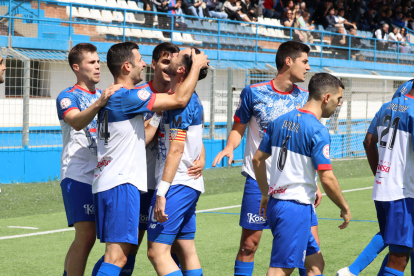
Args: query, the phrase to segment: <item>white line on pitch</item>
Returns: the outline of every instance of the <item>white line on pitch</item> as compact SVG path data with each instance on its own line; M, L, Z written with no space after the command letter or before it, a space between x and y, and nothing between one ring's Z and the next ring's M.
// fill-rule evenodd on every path
M40 229L35 227L30 227L16 226L8 226L8 228L13 228L28 229Z
M50 234L61 232L69 231L73 231L75 229L73 228L67 228L63 229L53 230L49 231L39 232L28 234L19 235L9 236L0 237L0 240L12 239L17 238L32 236ZM196 211L196 213L199 213L211 211L221 210L234 208L241 207L241 205L235 205L231 206L221 207L209 209ZM351 189L342 191L343 193L356 191L363 190L371 189L374 187L364 187L366 188Z
M32 233L28 234L16 235L12 236L8 236L0 237L0 240L2 240L18 238L32 236L42 235L56 233L60 232L71 231L76 230L73 228L64 228L66 229L61 229L48 231Z

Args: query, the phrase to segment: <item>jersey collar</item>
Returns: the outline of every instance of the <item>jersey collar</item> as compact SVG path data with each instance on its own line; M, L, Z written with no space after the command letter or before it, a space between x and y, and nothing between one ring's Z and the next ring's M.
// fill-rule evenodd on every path
M414 97L408 94L405 95L405 96L410 98L413 99L414 99Z
M284 95L287 95L292 93L295 86L295 84L292 85L292 89L291 90L287 92L283 92L278 90L275 88L273 80L271 80L270 83L272 88L274 92Z
M75 84L74 88L75 86L75 88L87 93L92 94L96 94L96 88L95 91L92 91L94 92L85 89L76 84Z
M317 118L315 114L313 112L306 110L305 110L301 108L299 108L298 111L301 112L311 114L314 116L316 117L314 118Z

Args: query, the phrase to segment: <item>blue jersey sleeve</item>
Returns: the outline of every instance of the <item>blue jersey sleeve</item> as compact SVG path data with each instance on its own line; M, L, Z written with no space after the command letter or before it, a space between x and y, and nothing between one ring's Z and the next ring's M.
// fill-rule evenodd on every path
M234 121L239 123L246 124L249 122L251 117L253 113L252 108L252 92L250 87L249 86L245 88L241 91L239 103L236 111L234 117Z
M67 113L70 111L75 109L80 110L79 102L77 97L72 93L67 92L64 92L60 93L56 100L57 111L59 119L63 120Z
M273 132L273 128L275 127L275 121L271 123L265 131L264 137L263 138L259 146L259 150L260 150L263 152L270 154L272 153L272 147L271 149L272 144L272 140L271 140Z
M312 145L311 155L312 161L314 165L315 170L332 170L330 158L330 136L328 131L326 128L322 128L320 131L316 132L312 139Z
M395 94L394 94L392 99L394 99L402 96L406 94L411 90L413 85L414 79L411 79L403 84L396 90Z
M381 110L381 108L376 114L371 122L371 123L368 129L368 133L370 133L374 135L378 135L377 130L377 126Z
M156 97L155 93L151 93L143 89L131 89L123 93L121 100L122 111L126 115L132 115L143 114L151 111L153 105Z
M155 112L147 112L143 114L144 120L145 121L149 120L150 119L154 116Z
M177 129L187 131L189 126L191 125L196 116L196 111L192 103L192 101L190 101L185 108L182 108L168 111L168 123L170 127L170 129Z

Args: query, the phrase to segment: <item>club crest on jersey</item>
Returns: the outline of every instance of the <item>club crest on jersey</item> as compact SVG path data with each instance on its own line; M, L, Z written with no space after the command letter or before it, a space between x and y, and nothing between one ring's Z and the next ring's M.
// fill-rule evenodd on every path
M71 104L71 100L69 98L65 98L61 100L60 103L61 108L64 109L68 108Z
M171 131L170 129L171 136L171 140L173 140L177 137L178 131L178 129L172 129Z
M323 151L323 155L326 157L324 158L330 159L330 154L329 156L330 149L329 144L328 144L324 146Z
M138 96L141 100L145 100L148 99L149 95L150 97L150 93L147 91L142 89L137 92Z
M239 110L241 106L242 100L240 97L239 102L237 108L237 110Z

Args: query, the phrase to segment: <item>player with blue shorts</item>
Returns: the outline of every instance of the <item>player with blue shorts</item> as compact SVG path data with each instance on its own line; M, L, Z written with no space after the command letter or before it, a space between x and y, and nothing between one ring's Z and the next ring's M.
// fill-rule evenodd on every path
M114 44L109 50L107 56L108 67L114 77L115 83L124 85L111 98L105 107L100 110L98 116L98 163L94 171L95 178L92 185L93 198L95 207L95 219L97 236L106 246L104 261L97 272L97 276L112 275L120 275L122 269L127 263L132 245L138 245L138 237L140 198L140 191L147 191L146 167L145 152L145 147L151 138L146 139L143 114L148 112L174 109L184 107L191 97L198 79L200 68L206 66L208 62L206 56L202 54L193 56L195 67L199 70L190 72L190 77L182 89L178 89L174 95L170 95L150 93L143 89L135 89L136 84L142 81L142 71L146 66L138 50L138 45L131 42ZM154 124L151 129L155 133L158 125ZM126 272L130 273L133 267Z
M330 137L328 130L319 121L321 117L328 118L341 104L343 85L339 79L326 73L321 73L313 75L309 84L309 99L302 109L297 109L280 116L269 125L262 141L253 159L253 164L257 182L261 191L261 199L259 215L263 209L263 217L267 219L273 235L273 243L268 276L291 275L294 269L314 266L321 267L320 271L314 271L313 275L322 275L324 262L318 246L311 231L312 216L316 190L315 177L315 170L318 171L319 178L327 195L341 210L341 216L345 221L339 228L344 229L349 223L351 216L348 206L343 196L338 182L333 173L329 155ZM271 156L275 157L271 159L270 182L268 181L266 160Z
M204 190L204 184L202 176L196 179L186 173L195 160L199 159L203 149L202 138L204 119L204 113L200 98L194 93L189 103L184 108L163 112L163 121L164 127L160 129L159 136L169 139L159 140L159 147L166 150L165 158L157 163L164 164L157 169L163 172L158 182L157 191L151 201L150 210L150 221L148 225L148 256L158 275L188 275L199 276L203 274L195 247L194 240L196 228L196 217L195 213L196 205L200 195ZM192 68L191 55L190 49L185 49L178 54L174 54L170 64L164 71L171 77L171 90L175 91L180 87ZM178 267L171 256L171 248L174 242L177 247L176 253L180 262L182 271ZM207 70L203 69L200 73L200 80L207 76ZM197 48L196 53L200 53Z
M378 255L380 253L387 247L384 243L383 237L379 231L371 240L370 242L350 266L341 269L337 271L336 276L358 276L360 272L366 268ZM403 84L397 89L392 98L393 99L400 97L406 94L411 91L413 85L414 79L411 79ZM382 275L384 269L388 262L388 253L384 259L380 270L378 275ZM365 139L364 144L370 144L371 142L372 135L367 135ZM376 125L377 117L374 117L371 125ZM414 266L412 263L411 268L411 274L414 275ZM412 251L411 258L414 258L414 253ZM370 133L373 133L371 129Z
M243 160L242 175L246 177L239 224L242 228L241 241L234 268L234 276L251 276L254 268L254 256L260 241L263 229L269 229L265 219L258 214L260 203L261 193L253 170L252 159L266 131L268 125L278 117L290 111L303 106L308 101L308 91L298 87L295 83L305 81L305 75L310 69L307 55L310 49L307 45L298 42L288 41L280 45L276 57L276 63L278 74L275 79L265 82L247 86L241 93L239 104L235 113L233 127L228 138L226 147L216 156L213 162L213 167L220 163L223 157L228 157L230 166L233 159L233 152L240 144L245 131L248 125L245 153ZM318 188L316 206L319 204L322 194ZM270 158L267 162L268 171L270 168ZM313 232L317 238L317 231ZM267 174L270 178L270 170Z
M97 112L106 104L109 98L120 86L112 86L104 92L94 87L100 80L100 69L99 58L94 45L87 43L80 43L72 48L68 56L69 64L77 78L77 83L61 92L57 98L56 103L57 111L62 130L63 147L62 148L60 177L62 194L69 227L74 227L76 232L74 240L66 256L64 266L64 275L83 275L89 253L96 240L94 209L92 193L93 171L97 163L96 148L96 130L97 126L96 117Z

